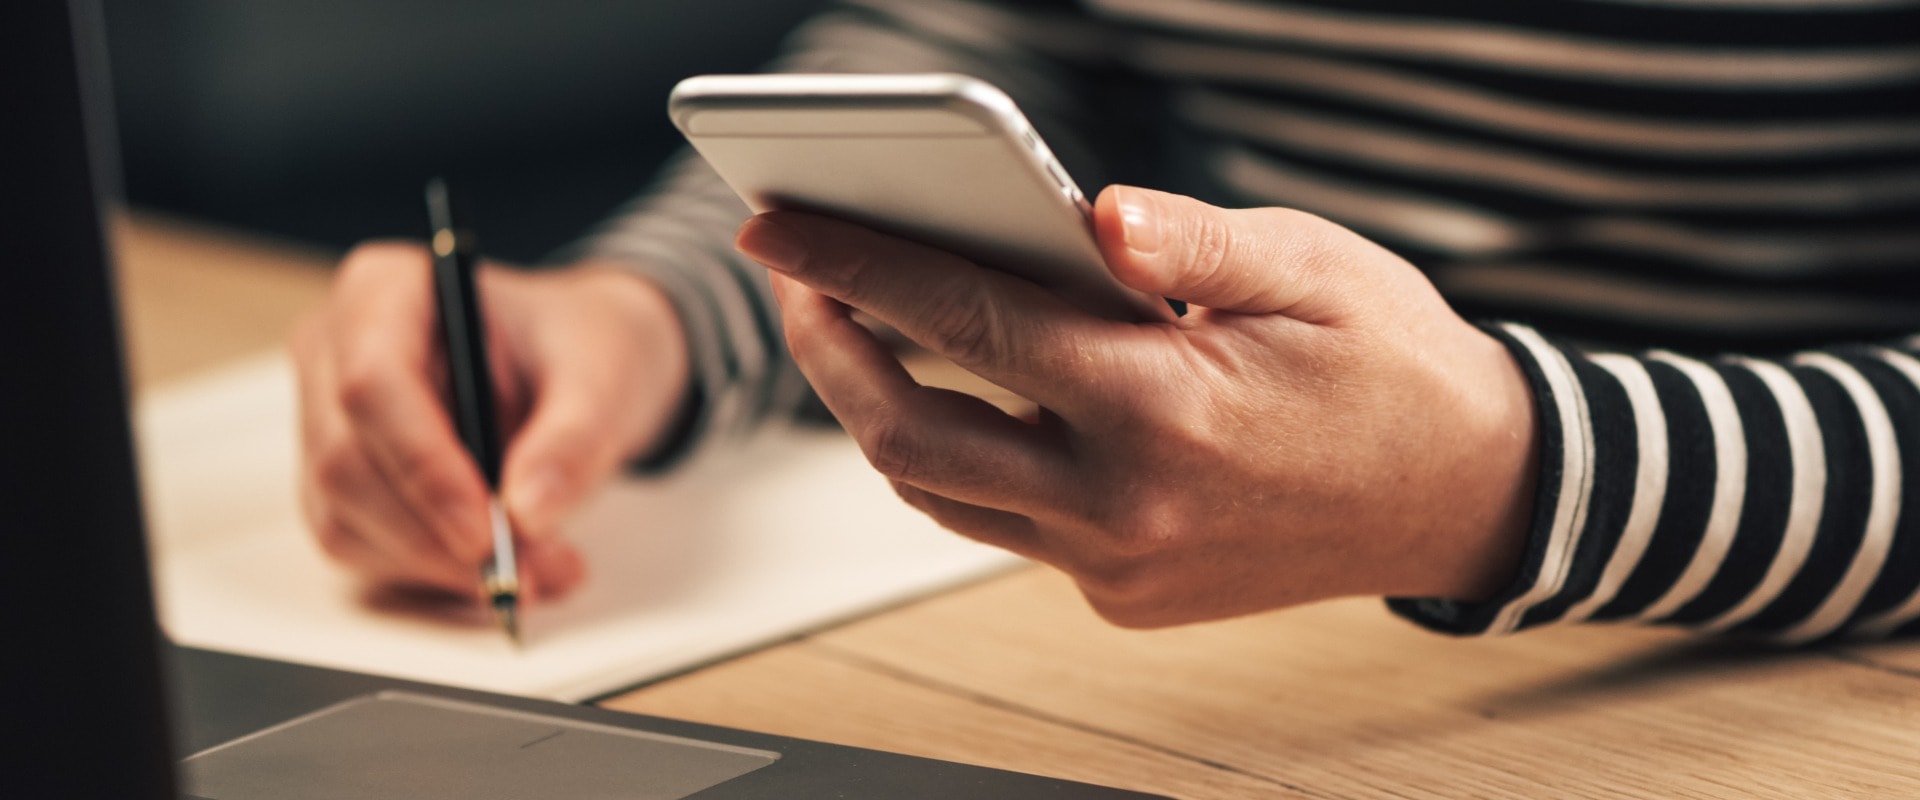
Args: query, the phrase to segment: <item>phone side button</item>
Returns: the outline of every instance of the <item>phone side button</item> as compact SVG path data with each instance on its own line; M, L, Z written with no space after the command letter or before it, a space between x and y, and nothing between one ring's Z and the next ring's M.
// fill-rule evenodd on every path
M1071 189L1074 187L1073 181L1065 174L1063 168L1055 161L1050 160L1046 165L1049 173L1058 185L1064 188Z

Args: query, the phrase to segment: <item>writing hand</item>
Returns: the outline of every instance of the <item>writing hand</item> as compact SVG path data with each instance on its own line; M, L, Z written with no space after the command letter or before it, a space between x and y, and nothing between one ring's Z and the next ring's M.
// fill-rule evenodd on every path
M327 304L297 326L293 349L300 386L302 508L319 545L331 558L376 584L427 587L470 596L478 592L478 571L490 551L486 483L457 438L446 406L446 370L436 328L428 252L417 244L363 244L345 258ZM688 382L684 336L666 299L654 286L616 269L586 266L536 273L483 265L479 278L506 446L501 493L518 535L523 585L534 600L560 596L578 585L584 569L576 550L557 534L563 518L593 487L659 439Z

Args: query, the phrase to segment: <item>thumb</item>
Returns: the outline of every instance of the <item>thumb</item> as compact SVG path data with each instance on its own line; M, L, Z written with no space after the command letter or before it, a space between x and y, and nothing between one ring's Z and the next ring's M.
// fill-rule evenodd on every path
M525 387L526 414L506 449L501 478L501 498L518 531L529 539L554 539L567 516L602 483L665 434L688 384L687 348L666 294L622 269L588 264L544 273L515 275L514 290L495 294L515 300L495 322L518 347L512 351Z
M536 398L526 421L511 441L503 466L501 496L518 532L530 539L551 539L557 536L562 523L593 489L620 467L626 457L624 438L607 429L608 423L632 412L620 405L634 402L596 381L575 375L572 380L550 380Z
M1095 205L1095 230L1104 258L1116 278L1130 287L1208 308L1247 314L1281 313L1306 322L1323 323L1341 316L1342 304L1338 294L1327 290L1338 269L1353 259L1338 249L1339 235L1359 239L1336 225L1309 214L1282 208L1224 209L1184 196L1117 184L1102 192Z

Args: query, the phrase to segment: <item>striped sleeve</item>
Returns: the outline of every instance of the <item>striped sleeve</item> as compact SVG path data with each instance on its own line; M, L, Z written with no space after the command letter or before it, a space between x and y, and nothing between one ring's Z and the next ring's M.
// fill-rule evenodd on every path
M660 285L672 299L689 339L694 382L680 429L662 450L643 459L642 469L664 469L708 445L738 440L769 424L826 416L785 351L765 271L732 248L733 233L750 212L698 156L687 148L666 165L656 183L579 244L561 254L561 259L591 259L625 265ZM1078 134L1093 117L1087 62L1101 57L1100 30L1078 14L1050 9L1051 3L1030 3L1019 9L965 0L867 0L841 3L796 31L770 72L957 72L985 79L1009 92L1063 161L1085 182L1100 175L1104 151L1126 144L1118 139L1093 142Z
M1429 628L1456 634L1499 634L1550 624L1589 621L1633 621L1747 635L1796 644L1843 636L1877 637L1920 630L1920 515L1903 514L1903 501L1920 490L1920 469L1902 467L1920 459L1920 336L1887 346L1845 346L1767 359L1731 356L1703 360L1660 350L1638 355L1587 353L1550 341L1531 328L1509 324L1490 328L1520 360L1536 397L1542 436L1541 479L1523 567L1514 584L1487 603L1466 604L1430 599L1390 599L1393 610Z

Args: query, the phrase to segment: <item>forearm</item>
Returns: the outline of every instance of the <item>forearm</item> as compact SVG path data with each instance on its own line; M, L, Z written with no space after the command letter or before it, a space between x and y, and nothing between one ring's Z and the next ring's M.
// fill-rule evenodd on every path
M1520 577L1500 597L1474 606L1429 600L1393 600L1395 610L1431 627L1457 633L1500 633L1557 622L1629 620L1758 635L1798 644L1837 634L1884 636L1920 617L1920 521L1901 513L1902 500L1920 489L1911 464L1920 452L1920 337L1888 346L1842 346L1775 359L1728 357L1700 360L1658 351L1639 356L1584 353L1550 343L1529 328L1504 325L1500 332L1528 373L1539 407L1543 455L1533 523Z

